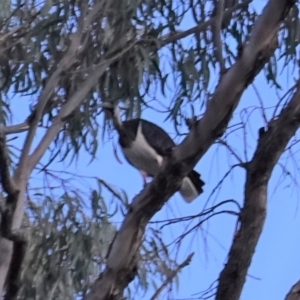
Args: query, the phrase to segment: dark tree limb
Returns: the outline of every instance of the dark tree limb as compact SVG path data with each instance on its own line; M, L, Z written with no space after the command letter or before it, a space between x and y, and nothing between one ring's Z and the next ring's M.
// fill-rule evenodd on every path
M257 20L248 43L245 46L241 55L233 66L223 75L203 117L179 146L175 148L169 160L164 163L160 172L146 188L138 195L134 199L122 225L115 238L108 253L106 269L100 275L91 287L90 292L84 299L91 300L103 300L116 299L123 295L124 290L137 274L137 255L146 226L155 213L159 211L167 200L179 189L183 179L190 171L218 137L222 135L226 129L234 111L238 104L242 94L246 88L253 80L273 54L277 46L277 38L279 27L295 1L287 0L270 0L262 14ZM231 296L225 300L232 299Z
M13 179L10 174L10 159L8 153L5 134L6 134L5 128L0 131L0 168L1 184L6 195L6 203L1 203L1 214L0 237L2 241L2 247L6 246L5 240L13 242L13 254L10 263L9 272L6 281L6 291L5 300L14 299L18 292L19 286L18 282L20 274L22 263L25 256L26 246L26 238L22 234L12 231L13 216L18 199L19 192Z
M240 215L240 226L234 238L229 254L228 260L220 275L216 299L221 300L229 299L234 300L240 299L241 292L246 279L247 272L251 262L257 244L265 222L267 207L267 185L274 168L290 140L295 134L300 125L300 80L297 89L288 105L282 111L277 119L271 120L265 133L259 137L257 148L252 159L248 164L247 169L247 176L244 195L245 194L244 206Z
M300 280L296 282L292 287L288 293L285 298L285 300L300 300Z
M1 238L5 238L11 240L12 235L11 228L12 223L13 215L18 198L19 191L16 186L14 179L10 176L10 160L7 149L5 132L2 130L0 133L0 179L3 190L6 194L6 199L5 203L1 203L1 223L0 230Z
M209 101L207 109L202 119L198 121L197 125L190 133L180 146L175 148L174 155L180 162L189 162L191 159L194 166L217 138L223 135L242 94L250 83L251 84L255 77L274 52L277 46L277 35L281 21L285 18L290 8L295 1L288 0L284 1L276 0L271 0L265 8L262 14L257 20L251 33L249 41L245 46L241 55L233 66L223 75L217 88L211 100Z
M0 170L1 182L4 192L10 197L15 196L13 195L17 194L17 189L14 181L10 174L10 159L8 153L6 142L6 138L4 130L0 130ZM10 199L7 200L10 202L14 199L11 199L11 201L9 201Z

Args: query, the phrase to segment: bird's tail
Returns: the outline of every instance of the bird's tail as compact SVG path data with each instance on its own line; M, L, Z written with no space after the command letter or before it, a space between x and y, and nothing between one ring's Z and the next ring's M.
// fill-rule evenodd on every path
M203 187L205 183L201 180L200 176L201 175L194 170L190 172L188 176L183 179L182 185L180 189L180 193L186 202L190 203L191 202L197 198L203 191Z

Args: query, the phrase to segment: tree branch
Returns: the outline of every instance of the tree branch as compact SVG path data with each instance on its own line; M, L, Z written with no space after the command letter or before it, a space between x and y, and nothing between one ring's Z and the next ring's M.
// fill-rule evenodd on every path
M0 237L0 255L2 256L6 248L10 250L13 246L13 260L7 262L1 260L6 258L1 256L0 262L8 268L10 262L10 271L7 278L0 276L0 282L3 287L5 280L7 283L7 292L6 299L13 299L17 293L19 288L18 281L23 260L25 255L26 241L23 236L12 231L12 225L14 212L17 204L19 192L13 179L10 174L10 160L7 149L5 133L5 130L1 129L0 132L0 168L1 182L4 192L7 194L6 199L6 203L1 203L1 214Z
M160 287L159 287L151 298L151 300L159 299L158 298L159 296L166 286L172 282L175 277L182 269L190 264L194 253L191 253L175 270L171 270L169 275L168 275L166 279Z
M134 48L135 43L132 43L126 47L119 47L123 50L111 57L106 59L105 58L89 73L89 77L83 82L81 87L72 95L66 104L62 108L50 127L47 131L34 151L30 156L27 167L30 171L34 168L46 151L54 138L58 133L66 121L66 118L71 114L74 109L80 105L80 103L84 101L86 96L91 89L97 84L99 77L101 77L110 65L117 60L123 55L129 51L133 46Z
M222 74L226 71L225 62L223 56L222 45L221 32L223 19L224 9L224 0L215 0L215 22L214 22L212 27L213 39L215 50L214 50L217 61L219 62L221 74Z
M93 66L81 88L71 97L61 109L57 116L37 147L33 153L29 155L38 124L44 113L45 106L50 99L60 79L61 73L70 69L80 53L85 50L86 44L81 40L87 28L101 10L103 2L97 5L93 10L89 10L88 15L82 15L82 26L70 39L70 45L57 67L49 79L39 98L35 111L31 119L29 128L17 169L14 174L14 180L18 189L18 196L15 205L10 213L11 217L11 221L10 232L14 232L20 228L24 212L24 196L27 182L31 172L43 155L54 138L60 130L66 121L66 117L84 100L88 92L96 85L99 78L106 70L109 65L130 49L134 43L127 47L121 44L119 53L109 54L109 57L104 57L101 63L97 66ZM0 239L0 295L2 295L4 283L8 273L9 265L13 254L12 242L6 238Z
M285 298L285 300L300 300L300 280L296 282L292 287L288 293Z
M161 46L162 47L168 44L172 43L189 36L190 35L198 33L204 31L209 27L213 25L216 21L217 17L213 17L209 19L209 20L199 24L185 31L176 33L174 34L167 34L160 38ZM226 10L223 14L222 22L227 21L232 18L232 14L243 8L247 7L248 4L252 2L252 0L247 0L242 3L240 3L236 5L231 8Z
M174 155L177 161L185 162L190 166L190 159L193 167L216 139L223 135L242 94L246 88L260 71L264 64L274 52L277 46L277 35L280 24L295 1L288 0L284 1L274 0L270 0L262 14L257 20L251 33L249 41L245 46L241 55L233 66L223 75L217 88L212 98L209 102L206 112L203 117L197 124L180 146L175 148Z
M277 37L279 26L295 1L271 0L264 11L255 24L250 39L243 52L231 69L224 74L211 100L203 117L179 146L175 148L172 155L163 165L160 172L142 192L134 198L125 219L112 244L108 255L106 268L90 288L90 292L84 299L91 300L100 300L115 299L123 294L124 289L135 277L137 270L137 255L146 226L155 213L161 209L164 204L180 187L183 179L219 136L223 134L241 97L242 93L260 71L273 53L277 45Z
M247 176L245 188L245 203L240 215L240 226L234 238L229 254L228 262L226 264L220 275L216 299L221 300L229 299L236 300L240 299L240 295L244 284L249 266L261 233L262 231L266 215L267 205L267 185L274 168L290 140L295 134L300 125L300 80L297 89L289 104L282 111L278 118L270 121L268 129L259 139L257 148L252 159L248 164L247 169Z
M78 32L71 37L71 44L63 57L59 63L57 69L53 73L47 83L40 96L32 118L30 122L30 126L22 151L18 167L15 173L15 178L18 179L21 177L26 178L30 173L27 167L27 160L30 150L37 128L45 109L47 103L50 99L60 79L61 73L69 69L73 64L75 60L76 56L76 52L80 45L80 36Z

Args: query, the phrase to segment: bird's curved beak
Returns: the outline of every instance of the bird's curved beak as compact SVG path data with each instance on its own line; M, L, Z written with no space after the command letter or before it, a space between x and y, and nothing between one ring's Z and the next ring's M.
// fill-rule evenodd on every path
M106 110L113 111L115 107L111 102L104 102L100 104L99 103L99 107L100 107L104 110Z
M115 110L115 106L110 102L104 102L100 104L99 103L99 107L101 107L101 111L104 111L105 112L107 117L112 118L114 115Z

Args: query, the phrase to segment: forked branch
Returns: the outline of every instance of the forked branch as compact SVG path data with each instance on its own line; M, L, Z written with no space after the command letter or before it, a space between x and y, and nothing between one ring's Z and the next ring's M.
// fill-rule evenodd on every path
M259 137L257 148L253 157L247 166L247 176L244 195L244 206L240 215L240 225L233 242L229 254L228 261L225 266L220 275L216 299L221 300L229 299L236 300L240 299L240 296L253 255L265 222L267 207L267 185L273 170L283 152L286 148L289 141L295 134L300 125L300 80L298 86L289 104L282 111L278 117L269 122L267 131Z

